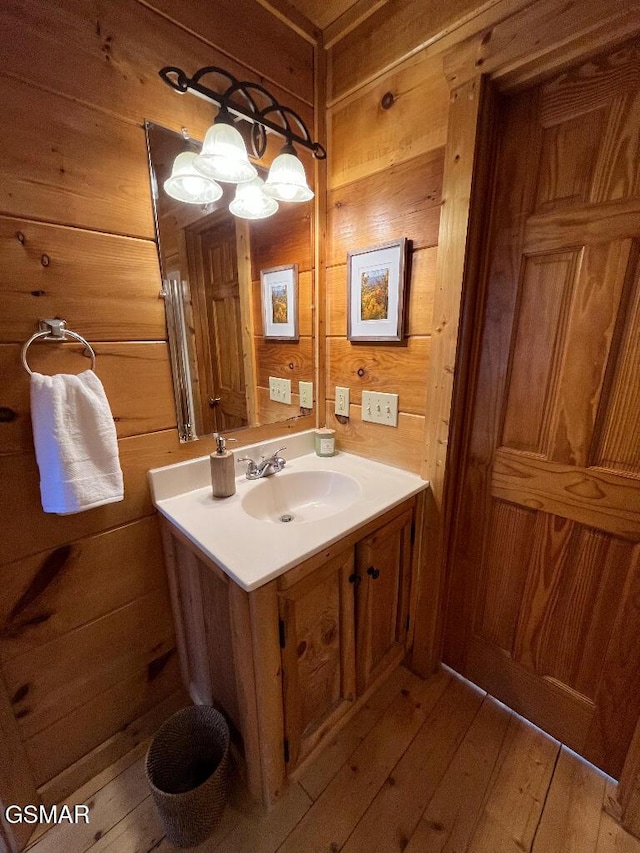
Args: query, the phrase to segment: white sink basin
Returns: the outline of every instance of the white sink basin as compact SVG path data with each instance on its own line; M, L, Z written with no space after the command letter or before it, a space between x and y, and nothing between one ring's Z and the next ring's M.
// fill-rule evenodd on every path
M205 456L151 471L149 475L155 507L208 557L246 591L251 591L277 577L428 486L417 475L342 451L331 457L318 457L314 451L314 432L310 431L287 435L286 466L284 470L262 480L246 480L246 464L236 459L236 494L221 500L212 496L209 456ZM237 450L235 456L267 457L282 446L282 437ZM281 519L288 515L293 516L290 523Z
M301 472L279 473L261 481L242 498L241 505L244 512L256 519L276 524L302 523L324 519L341 512L349 507L360 497L362 490L360 485L353 477L333 471L299 471Z

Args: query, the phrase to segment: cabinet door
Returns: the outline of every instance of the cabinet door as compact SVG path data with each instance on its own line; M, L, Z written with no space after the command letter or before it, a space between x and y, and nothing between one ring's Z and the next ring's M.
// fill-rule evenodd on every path
M291 769L309 752L355 700L354 606L353 601L353 550L348 549L287 590L279 593L279 602L282 655L285 728L285 757Z
M408 511L382 527L356 545L356 573L358 577L356 599L357 690L359 696L376 680L385 669L404 656L408 626L412 512Z

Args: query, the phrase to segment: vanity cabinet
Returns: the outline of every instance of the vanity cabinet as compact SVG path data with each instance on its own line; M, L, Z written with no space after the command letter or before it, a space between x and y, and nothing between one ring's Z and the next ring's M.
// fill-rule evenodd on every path
M229 720L247 785L254 796L269 805L278 798L285 783L359 707L380 680L402 661L407 652L412 604L412 576L416 574L418 559L412 544L412 533L424 497L417 495L257 589L246 592L165 518L161 522L183 679L193 701L219 707Z
M409 508L296 581L296 573L287 573L278 580L279 628L282 662L285 743L285 760L289 771L296 767L318 744L360 697L405 656L409 617L409 593L411 574L411 533L414 507Z

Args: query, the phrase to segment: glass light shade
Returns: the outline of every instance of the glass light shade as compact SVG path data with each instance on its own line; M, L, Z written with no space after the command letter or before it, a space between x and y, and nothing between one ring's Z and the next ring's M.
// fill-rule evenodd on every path
M241 218L250 219L262 219L273 215L278 209L279 205L275 199L267 197L264 193L264 181L257 176L252 181L238 185L235 197L228 207L231 213Z
M215 181L203 175L194 168L194 161L197 156L195 152L180 152L174 161L170 177L164 183L164 190L171 197L186 203L205 204L214 202L222 196L223 190Z
M285 151L275 158L271 166L265 185L265 194L273 198L287 202L304 202L313 198L314 194L307 184L306 177L303 165L296 155Z
M237 129L231 125L223 122L218 122L209 128L205 136L201 153L194 161L195 168L206 176L215 180L234 183L248 182L257 176L257 170L249 161L243 138Z

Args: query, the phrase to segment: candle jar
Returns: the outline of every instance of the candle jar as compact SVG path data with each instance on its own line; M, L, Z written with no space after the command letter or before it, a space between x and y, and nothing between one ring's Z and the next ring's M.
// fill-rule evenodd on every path
M326 428L320 428L315 430L315 452L320 457L329 457L334 456L336 452L335 445L335 429Z

